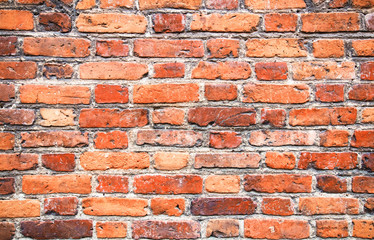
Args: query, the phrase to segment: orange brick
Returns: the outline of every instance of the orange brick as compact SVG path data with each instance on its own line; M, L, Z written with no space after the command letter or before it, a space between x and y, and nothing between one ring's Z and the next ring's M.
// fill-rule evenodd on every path
M127 223L125 222L116 222L113 221L109 222L97 222L96 225L96 233L98 238L125 238L127 234Z
M96 170L119 169L141 169L148 168L150 163L149 156L147 153L141 153L111 152L84 152L80 157L80 163L84 170Z
M93 197L89 198L83 198L82 203L83 213L87 215L102 216L143 216L147 215L146 207L148 206L148 201L145 199L118 198L107 197Z
M339 58L344 56L344 41L342 40L318 40L314 42L313 43L313 53L314 57L319 58Z

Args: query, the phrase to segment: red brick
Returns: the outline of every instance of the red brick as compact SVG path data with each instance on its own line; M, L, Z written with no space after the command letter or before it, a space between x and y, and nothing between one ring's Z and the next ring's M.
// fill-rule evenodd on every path
M185 67L184 63L164 63L160 64L154 64L154 72L155 72L153 77L156 78L183 78L185 74Z
M185 199L181 198L176 199L160 198L153 198L151 201L151 208L154 215L160 215L162 214L170 216L181 216L185 210Z
M261 110L261 123L265 125L266 124L268 124L273 127L284 127L285 125L286 115L286 111L283 109L274 109L264 108L262 109Z
M98 186L96 187L96 191L102 193L128 193L128 177L121 176L105 175L99 175L97 178L98 182Z
M348 93L348 97L350 100L363 101L373 101L374 99L374 84L360 84L356 85L353 85L349 91Z
M23 153L21 154L0 154L0 171L6 171L19 170L19 171L35 169L38 165L38 155L34 154Z
M10 84L0 84L0 102L8 102L12 100L15 96L15 89L14 85Z
M182 125L184 121L185 111L181 109L173 108L163 108L165 109L154 110L152 113L152 118L154 123L157 124L165 124L178 125Z
M289 14L269 13L271 14L266 14L264 18L265 23L265 31L268 32L295 32L298 18L296 14Z
M122 222L113 221L109 222L97 222L96 227L96 233L98 238L125 238L127 234L127 224L126 222Z
M247 8L254 10L261 10L280 9L294 9L305 8L306 6L305 2L302 0L289 1L285 0L245 0L245 4Z
M250 83L245 85L244 86L244 90L243 94L244 94L243 102L247 102L254 103L258 102L267 103L276 103L291 104L304 103L309 101L310 89L307 85L303 84L293 85L286 85L264 84L254 84Z
M355 78L355 62L343 62L339 63L335 62L329 62L297 62L292 64L293 72L293 76L294 80L343 80L347 79L347 80Z
M205 180L205 188L207 192L218 193L239 193L240 189L240 177L236 175L209 175Z
M171 176L153 175L143 175L134 177L134 181L133 185L134 189L134 193L143 194L197 194L202 192L203 185L203 181L200 176L192 175L175 175Z
M155 169L162 170L179 170L187 166L189 157L189 153L169 152L156 152L154 155L154 159Z
M362 154L362 165L363 169L368 169L366 170L370 171L374 172L374 153L365 153L367 154Z
M348 0L334 0L328 3L330 4L328 6L331 8L342 8L346 6L347 6L348 2Z
M353 0L352 3L353 7L358 8L373 8L374 6L374 2L371 0Z
M240 47L239 44L239 40L233 39L209 39L207 42L207 48L210 54L209 53L209 58L219 58L234 57L238 57L238 52Z
M275 169L294 169L296 164L296 158L294 154L290 152L282 152L284 153L278 152L267 152L266 154L266 158L265 160L266 166Z
M80 157L80 163L83 169L87 171L97 170L120 169L143 169L148 168L150 164L149 155L146 153L138 152L140 153L126 152L84 152Z
M369 57L374 56L374 40L370 39L366 40L356 40L352 41L352 46L356 54L356 56L367 57Z
M55 238L60 239L75 239L79 238L92 237L92 229L93 227L92 220L81 220L75 219L73 220L65 220L43 221L29 221L21 222L21 232L23 236L32 238L37 239L51 239Z
M314 215L337 214L359 214L359 200L355 198L338 198L316 197L300 197L299 200L299 211L304 215Z
M261 157L258 153L228 153L224 154L220 153L221 154L196 154L195 160L194 167L199 169L200 168L258 168Z
M104 128L119 127L123 128L136 127L140 127L144 126L148 124L148 117L147 119L148 110L144 109L127 109L123 110L117 109L82 109L80 115L79 119L79 123L80 127L85 128Z
M190 27L192 31L218 32L251 32L256 31L260 19L259 15L248 13L234 13L220 14L218 13L208 14L197 13L192 16L193 18Z
M105 8L103 9L110 8L132 8L134 4L134 0L114 0L116 1L108 0L101 0L100 3L100 8Z
M15 1L21 4L35 5L44 4L46 2L51 3L51 2L43 0L17 0Z
M75 167L75 156L76 155L67 153L65 154L43 154L41 158L43 166L54 171L63 171L70 172L74 171Z
M342 84L333 85L329 84L330 85L324 84L317 84L316 87L316 100L322 102L343 102L344 100L344 85Z
M318 40L314 42L313 43L313 53L314 57L319 58L339 58L344 56L344 41L342 40Z
M107 33L145 33L147 25L147 21L144 15L139 15L128 14L114 13L107 13L85 14L81 13L77 18L76 22L76 26L79 32Z
M188 122L196 124L200 126L207 126L211 124L214 126L218 125L224 127L231 126L248 126L256 124L256 113L254 108L245 108L233 107L229 108L219 107L198 107L196 108L190 108L188 112Z
M202 3L202 0L157 0L159 1L151 0L139 0L139 9L142 10L155 9L166 8L185 9L189 9L194 10L199 9Z
M266 214L267 215L275 215L286 216L293 215L294 213L294 207L291 199L287 198L263 198L262 203L262 208L261 206L262 213Z
M302 57L307 57L307 52L302 39L298 39L288 38L283 38L281 39L251 39L247 40L246 45L247 50L245 55L248 57L264 57L268 58L273 57L289 58Z
M84 63L80 65L79 70L81 80L82 79L86 79L91 80L89 79L106 80L138 80L142 78L148 73L148 65L140 63L124 62L87 62L89 63Z
M374 193L374 177L366 176L356 176L352 178L352 192L359 193L370 193L370 194Z
M41 26L42 30L49 31L59 31L64 33L69 32L70 32L71 28L71 19L68 14L63 13L59 13L53 12L55 13L40 13L39 18L39 23Z
M361 79L364 80L374 80L374 62L366 62L361 64Z
M32 125L35 119L35 113L33 110L21 109L0 109L0 125L8 125L6 124L13 125Z
M231 101L236 99L238 95L237 92L237 86L233 84L206 84L205 87L205 98L209 101L222 101L226 100Z
M242 138L240 134L241 133L233 132L210 132L209 139L209 147L220 149L227 148L236 148L240 146L242 142Z
M14 194L13 193L15 192L15 188L14 184L15 182L14 178L7 177L5 178L1 177L0 180L0 195ZM1 225L0 228L1 230Z
M250 65L246 62L237 62L229 61L227 62L216 62L218 63L210 62L199 62L198 66L192 70L192 78L199 79L208 79L215 80L213 79L231 80L248 79L251 75L251 70Z
M289 115L289 124L292 126L310 126L333 125L347 125L356 123L357 113L357 109L348 107L337 107L335 108L318 108L298 109L294 109L290 110Z
M371 148L374 148L374 130L355 130L353 137L352 135L351 146L358 148L365 147Z
M153 28L156 33L166 33L173 32L171 33L179 32L183 32L185 29L185 16L182 14L154 14L152 20L153 18Z
M23 193L28 194L41 194L64 193L68 193L87 194L91 193L91 176L85 175L52 175L54 176L46 175L24 175L22 179L22 189Z
M48 198L44 200L44 210L45 214L51 214L65 216L73 216L77 214L78 201L78 197L62 197L60 198Z
M40 215L40 202L37 200L26 199L24 200L0 200L0 217L3 218L22 218L39 217Z
M119 131L113 131L111 132L98 132L96 135L94 140L95 148L100 149L124 149L128 147L128 141L127 132Z
M200 226L199 222L190 220L178 221L167 221L145 220L140 220L132 222L132 235L134 239L144 238L151 239L195 239L200 237Z
M360 31L360 22L358 13L341 12L337 13L307 13L301 15L302 26L301 31L304 32L343 32Z
M17 43L17 37L0 37L0 56L15 55L17 50L16 51Z
M46 63L43 68L43 76L44 76L48 79L50 79L54 77L56 77L56 79L71 79L74 72L74 70L71 65L67 64L52 64Z
M7 10L4 9L0 10L0 29L5 30L33 30L34 26L33 15L30 11L16 10Z
M318 237L327 238L344 238L349 236L348 229L348 222L344 220L317 220L316 223L317 230L316 234Z
M171 58L178 57L204 57L204 51L203 42L200 40L174 40L152 39L136 39L134 42L134 55L141 57L151 57L168 58L173 57Z
M373 212L374 208L374 198L367 198L366 202L364 206L365 207L365 211L368 210L369 212Z
M172 84L164 83L166 84L148 85L135 85L133 91L133 99L134 103L168 103L189 102L195 102L199 100L199 85L194 83L180 84Z
M16 230L15 225L14 223L6 222L1 222L0 225L0 239L6 240L10 240L13 239Z
M255 65L255 69L256 75L258 80L286 80L287 78L287 71L288 73L287 63L283 62L265 62L261 63L256 63Z
M57 147L55 146L62 147L69 147L67 148L75 147L79 147L88 145L88 133L83 134L78 131L48 131L50 132L42 131L36 132L21 132L22 147Z
M342 193L347 192L347 181L344 179L331 175L320 175L322 176L317 176L317 188L321 189L323 192L336 193Z
M223 198L197 198L191 201L191 211L192 215L210 216L215 215L247 215L254 214L257 206L255 202L250 198L236 198L227 197Z
M353 225L353 237L363 238L367 238L370 239L374 238L374 227L373 229L374 224L374 220L370 219L354 219L353 221L352 219Z
M14 148L15 142L15 135L11 133L5 132L0 132L0 150L10 150Z
M281 192L290 193L304 193L311 192L312 188L312 176L292 174L269 174L267 175L246 175L244 178L244 189L249 192L252 191L268 193L283 193Z
M0 62L0 79L16 79L14 80L23 79L33 79L36 77L37 69L37 64L34 62L25 61L23 62Z
M129 94L128 89L127 87L123 87L119 85L97 85L95 88L95 101L98 103L127 103L129 100Z
M239 235L239 222L238 220L230 219L212 219L207 223L206 232L206 237L211 237L223 238L238 237Z
M317 137L316 133L312 131L281 131L257 130L251 132L249 140L249 144L256 146L278 146L295 145L299 146L308 145L314 145Z
M337 147L348 146L349 136L349 132L344 130L335 130L331 129L333 130L325 130L327 131L321 133L320 136L320 145L324 147Z
M298 167L300 169L308 169L310 166L316 169L335 170L333 169L345 170L357 168L358 164L358 159L357 153L350 152L332 153L334 152L329 153L309 152L302 152L300 156Z
M207 0L205 3L206 7L209 9L225 9L230 10L237 9L238 7L238 0Z
M66 57L87 57L90 53L89 47L91 42L85 39L73 38L55 38L51 37L41 38L25 37L23 47L25 55L43 56Z
M41 85L22 85L19 89L21 103L34 103L57 104L90 104L90 91L89 87L77 86L63 86Z
M98 40L96 43L96 55L98 55L104 57L124 57L128 56L129 52L129 47L124 41L120 40Z
M244 224L244 236L249 238L253 238L278 239L302 239L310 237L310 226L307 221L302 220L278 219L245 219Z

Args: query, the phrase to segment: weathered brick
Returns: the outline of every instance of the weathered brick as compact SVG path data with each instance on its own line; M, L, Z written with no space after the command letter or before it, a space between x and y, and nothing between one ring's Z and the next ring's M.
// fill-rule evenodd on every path
M368 176L356 176L352 178L352 192L359 193L374 193L374 177Z
M44 200L44 210L45 214L52 214L64 216L73 216L77 214L78 201L78 197L62 197L60 198L48 198Z
M96 233L98 238L125 238L127 234L127 223L125 222L111 221L109 222L97 222L96 225Z
M32 125L34 121L35 117L35 113L33 110L21 109L0 109L0 125L6 125L4 124L15 125Z
M37 200L26 199L24 200L0 200L0 217L3 218L22 218L39 217L40 215L40 202Z
M353 225L353 237L362 238L366 238L370 239L374 238L374 227L373 229L374 224L374 220L370 219L354 219L353 221L352 219Z
M60 64L46 63L43 68L43 76L44 76L48 79L50 79L54 77L56 77L56 79L71 79L74 72L74 70L71 65L67 64Z
M323 192L336 193L343 193L347 191L347 181L344 179L331 175L319 175L321 176L317 176L317 188L321 189Z
M199 100L199 85L194 83L180 84L172 84L164 83L166 84L148 85L135 85L133 91L133 99L134 103L168 103L189 102L195 102Z
M4 9L0 10L0 29L5 30L33 30L34 26L33 15L30 11L18 10L7 10Z
M77 2L76 9L80 10L84 10L91 9L94 7L95 7L96 3L95 0L80 0Z
M246 45L247 50L245 55L248 57L264 57L268 58L273 57L292 58L301 57L307 57L307 52L302 39L298 39L288 38L282 38L280 39L251 39L247 40Z
M173 108L163 108L165 109L154 110L152 113L152 118L154 123L157 124L165 124L178 125L182 125L184 121L185 111L181 109Z
M275 169L294 169L296 164L296 158L294 154L290 152L282 152L284 153L278 152L267 152L266 154L266 158L265 160L266 166Z
M275 215L286 216L293 215L294 211L294 207L292 202L291 199L287 198L263 198L262 203L262 213L269 215Z
M335 147L348 146L349 136L349 132L345 130L336 130L330 129L332 130L325 130L327 131L321 133L320 136L320 145L324 147Z
M334 0L330 2L329 2L328 6L331 8L342 8L346 6L347 6L348 2L348 0Z
M364 80L374 80L374 62L366 62L361 64L361 79Z
M335 62L329 62L298 62L292 64L293 72L293 78L296 80L345 80L345 79L349 80L355 78L355 62L343 62L339 63Z
M14 85L10 84L0 84L0 102L8 102L12 100L15 96L15 89Z
M238 7L238 0L206 0L205 4L208 9L225 9L230 10L237 9Z
M194 199L191 203L191 211L192 215L212 216L213 215L247 215L254 214L255 210L257 206L255 202L250 198L234 198L226 197L224 198L198 198Z
M0 171L21 170L19 171L35 169L37 167L38 163L38 155L34 154L23 153L21 154L0 154Z
M127 103L129 100L129 95L128 88L126 87L122 87L118 85L97 85L95 88L95 101L98 103Z
M265 24L265 31L270 32L293 32L296 30L297 22L298 18L296 14L289 14L283 13L285 14L273 13L269 13L271 14L266 14L264 18Z
M161 58L180 57L185 57L189 58L192 57L204 57L204 51L203 42L200 40L174 40L152 39L136 39L134 42L134 55L141 57L157 57Z
M15 144L15 135L11 133L5 132L0 132L0 150L10 150L14 148Z
M324 84L317 84L316 87L316 99L317 101L326 102L343 102L344 100L344 85L340 84L334 85L328 84L330 85Z
M239 235L239 222L238 220L230 219L212 219L207 223L206 232L206 237L211 237L223 238L238 237Z
M154 71L155 73L153 77L156 78L180 78L184 77L185 73L185 67L184 63L162 63L160 64L154 64Z
M374 5L373 1L371 0L353 0L352 3L353 7L358 8L372 8Z
M373 101L374 99L374 84L360 84L356 85L353 85L349 91L348 93L348 97L350 100L363 101Z
M208 79L212 80L216 79L229 80L234 80L245 79L249 78L251 74L251 70L250 65L246 62L238 62L229 61L225 62L220 62L216 63L212 62L200 62L192 71L192 78L199 79Z
M77 17L76 24L78 31L83 32L106 33L142 33L146 32L147 22L146 18L142 15L125 14L115 13L108 13L86 14L82 13Z
M136 153L128 152L130 153L122 152L84 152L80 157L80 163L84 170L97 170L120 169L143 169L148 168L150 164L149 155L146 153Z
M190 27L192 31L220 32L251 32L256 31L260 19L259 15L248 13L238 13L218 14L220 13L206 14L197 13L193 14L193 18Z
M245 183L244 186L245 191L252 191L270 193L274 193L278 192L279 193L283 192L288 193L300 193L311 192L312 188L312 176L292 174L269 174L265 175L247 175L243 178Z
M207 42L207 48L209 52L209 58L219 58L234 57L238 57L238 52L240 47L239 44L239 40L233 39L209 39Z
M364 153L366 154L362 154L362 165L363 169L368 169L366 170L370 171L374 172L374 153Z
M171 32L174 33L179 32L183 32L185 29L185 16L182 14L162 14L158 13L160 14L155 14L152 19L153 21L153 28L156 33L167 33Z
M40 108L40 113L42 120L40 121L40 125L43 126L75 126L74 119L76 116L73 111L73 109L54 109Z
M258 153L228 153L224 154L220 153L221 154L196 154L194 166L196 168L258 168L261 157Z
M319 58L339 58L344 56L344 41L342 40L318 40L314 42L313 43L313 53L314 57Z
M374 130L355 130L353 137L352 135L351 146L358 148L365 147L371 148L374 148Z
M39 147L56 147L54 146L63 147L78 147L88 145L88 133L83 134L78 131L48 131L50 132L42 131L35 132L21 132L22 147L30 147L34 148Z
M301 15L302 26L301 31L304 32L343 32L360 31L360 24L359 13L345 12L333 13L307 13Z
M356 56L367 57L369 57L374 56L374 40L370 39L366 39L368 40L356 40L352 41L352 46L355 52Z
M15 188L14 184L15 182L14 178L8 177L4 177L6 178L1 177L0 180L0 195L4 195L11 194L15 192Z
M75 239L79 238L92 237L92 229L93 227L92 220L85 220L74 219L70 220L65 220L43 221L29 221L21 222L21 232L23 236L32 238L37 239Z
M372 13L368 14L366 14L365 17L365 21L367 30L372 31L374 31L374 14ZM373 5L374 7L374 4Z
M314 145L317 137L316 132L312 131L299 131L293 130L283 131L277 130L273 131L265 130L257 130L251 132L249 140L249 144L256 146L279 146L294 145L301 146L306 145Z
M359 200L354 198L346 198L312 197L299 197L299 210L302 214L307 215L314 215L335 214L359 214Z
M330 152L332 153L309 152L302 152L300 156L298 167L300 169L308 169L310 166L316 169L335 170L333 169L345 170L357 168L358 164L358 157L357 153L349 152L336 153Z
M134 4L134 0L117 0L113 1L109 0L101 0L100 3L100 8L105 8L103 9L110 8L132 8Z
M367 211L372 212L373 212L374 208L374 198L367 198L365 205L364 203L365 211L369 210Z
M135 176L133 185L134 189L134 193L147 194L197 194L202 192L203 185L203 181L200 176L192 175L176 175L172 176L152 175L144 175L140 176Z
M265 125L268 124L273 127L283 127L285 126L286 116L286 111L283 109L274 109L265 108L261 109L261 123Z
M100 149L123 149L128 147L128 141L127 132L119 131L114 131L110 132L98 132L95 136L94 142L95 146L95 148Z
M136 143L138 145L142 145L147 144L157 146L167 146L188 147L197 146L201 145L202 140L203 136L202 133L189 130L139 130L137 134L137 138Z
M6 240L10 240L13 239L16 230L15 225L14 223L6 222L1 222L0 225L0 239Z
M183 168L187 166L189 157L188 153L168 152L158 152L154 154L154 161L155 165L154 167L159 170L178 170Z
M204 91L205 97L208 101L222 101L226 100L231 101L236 99L238 95L237 90L237 86L233 84L206 84L205 87Z
M33 79L36 77L37 69L37 65L35 62L25 61L23 62L0 62L0 79Z
M344 220L317 220L316 223L317 230L316 234L318 237L327 238L344 238L349 236L348 229L348 222Z
M160 198L153 198L151 201L151 208L154 215L159 215L164 214L170 216L181 216L185 210L185 199L181 198L176 199Z
M80 78L82 79L113 80L138 80L142 78L148 73L148 66L142 63L122 62L89 62L81 64L79 68Z
M262 10L281 9L296 9L305 8L306 6L305 2L302 0L289 1L283 0L245 0L245 4L247 8L254 10Z
M236 148L240 146L242 142L242 138L240 134L240 133L235 132L231 132L225 131L227 132L223 132L211 131L209 137L209 146L215 148L219 149L228 148Z
M211 175L206 178L205 183L205 188L207 192L220 193L238 193L240 190L240 177L236 175Z
M266 63L268 62L264 62L262 63L256 63L255 65L255 69L256 75L258 80L286 80L287 78L288 69L287 67L287 63L283 62L274 62Z
M138 221L134 221L132 225L132 235L134 239L144 238L151 239L195 239L200 237L200 226L199 222L190 220L178 221L167 221L145 220L140 220Z
M42 29L46 31L59 31L64 33L69 32L70 32L71 28L71 19L68 14L63 13L59 13L53 12L55 13L41 13L39 16L39 25L40 23Z
M259 239L257 238L274 239L302 239L310 237L310 227L307 221L302 220L278 219L244 219L244 236L250 238L254 238Z
M199 9L202 3L202 0L156 0L158 1L152 0L139 0L139 9L142 10L154 9L167 8L185 9L189 9L194 10Z
M16 51L17 43L17 37L0 37L0 56L2 56L15 55L17 50Z
M267 103L276 103L291 104L304 103L309 101L310 89L307 85L303 84L293 85L286 85L264 84L254 84L250 83L245 85L244 86L244 95L243 102L247 102L254 103L258 102Z
M124 41L120 40L98 40L96 43L96 55L98 55L104 57L124 57L128 56L129 52L129 47Z
M147 215L146 207L148 206L148 201L145 199L118 198L109 197L93 197L89 198L83 198L82 203L83 213L87 215L102 216L143 216Z
M73 154L67 153L65 154L43 154L41 157L43 166L54 171L72 172L75 168L75 155Z
M106 193L128 193L128 177L121 176L105 175L101 175L97 177L98 183L98 185L96 189L97 192Z

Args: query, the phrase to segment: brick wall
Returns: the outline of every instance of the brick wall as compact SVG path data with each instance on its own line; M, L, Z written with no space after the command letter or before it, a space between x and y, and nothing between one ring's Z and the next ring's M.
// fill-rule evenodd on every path
M0 230L0 239L64 239L68 238L177 239L202 239L217 237L267 239L374 238L374 104L374 12L374 0L95 0L0 0Z

